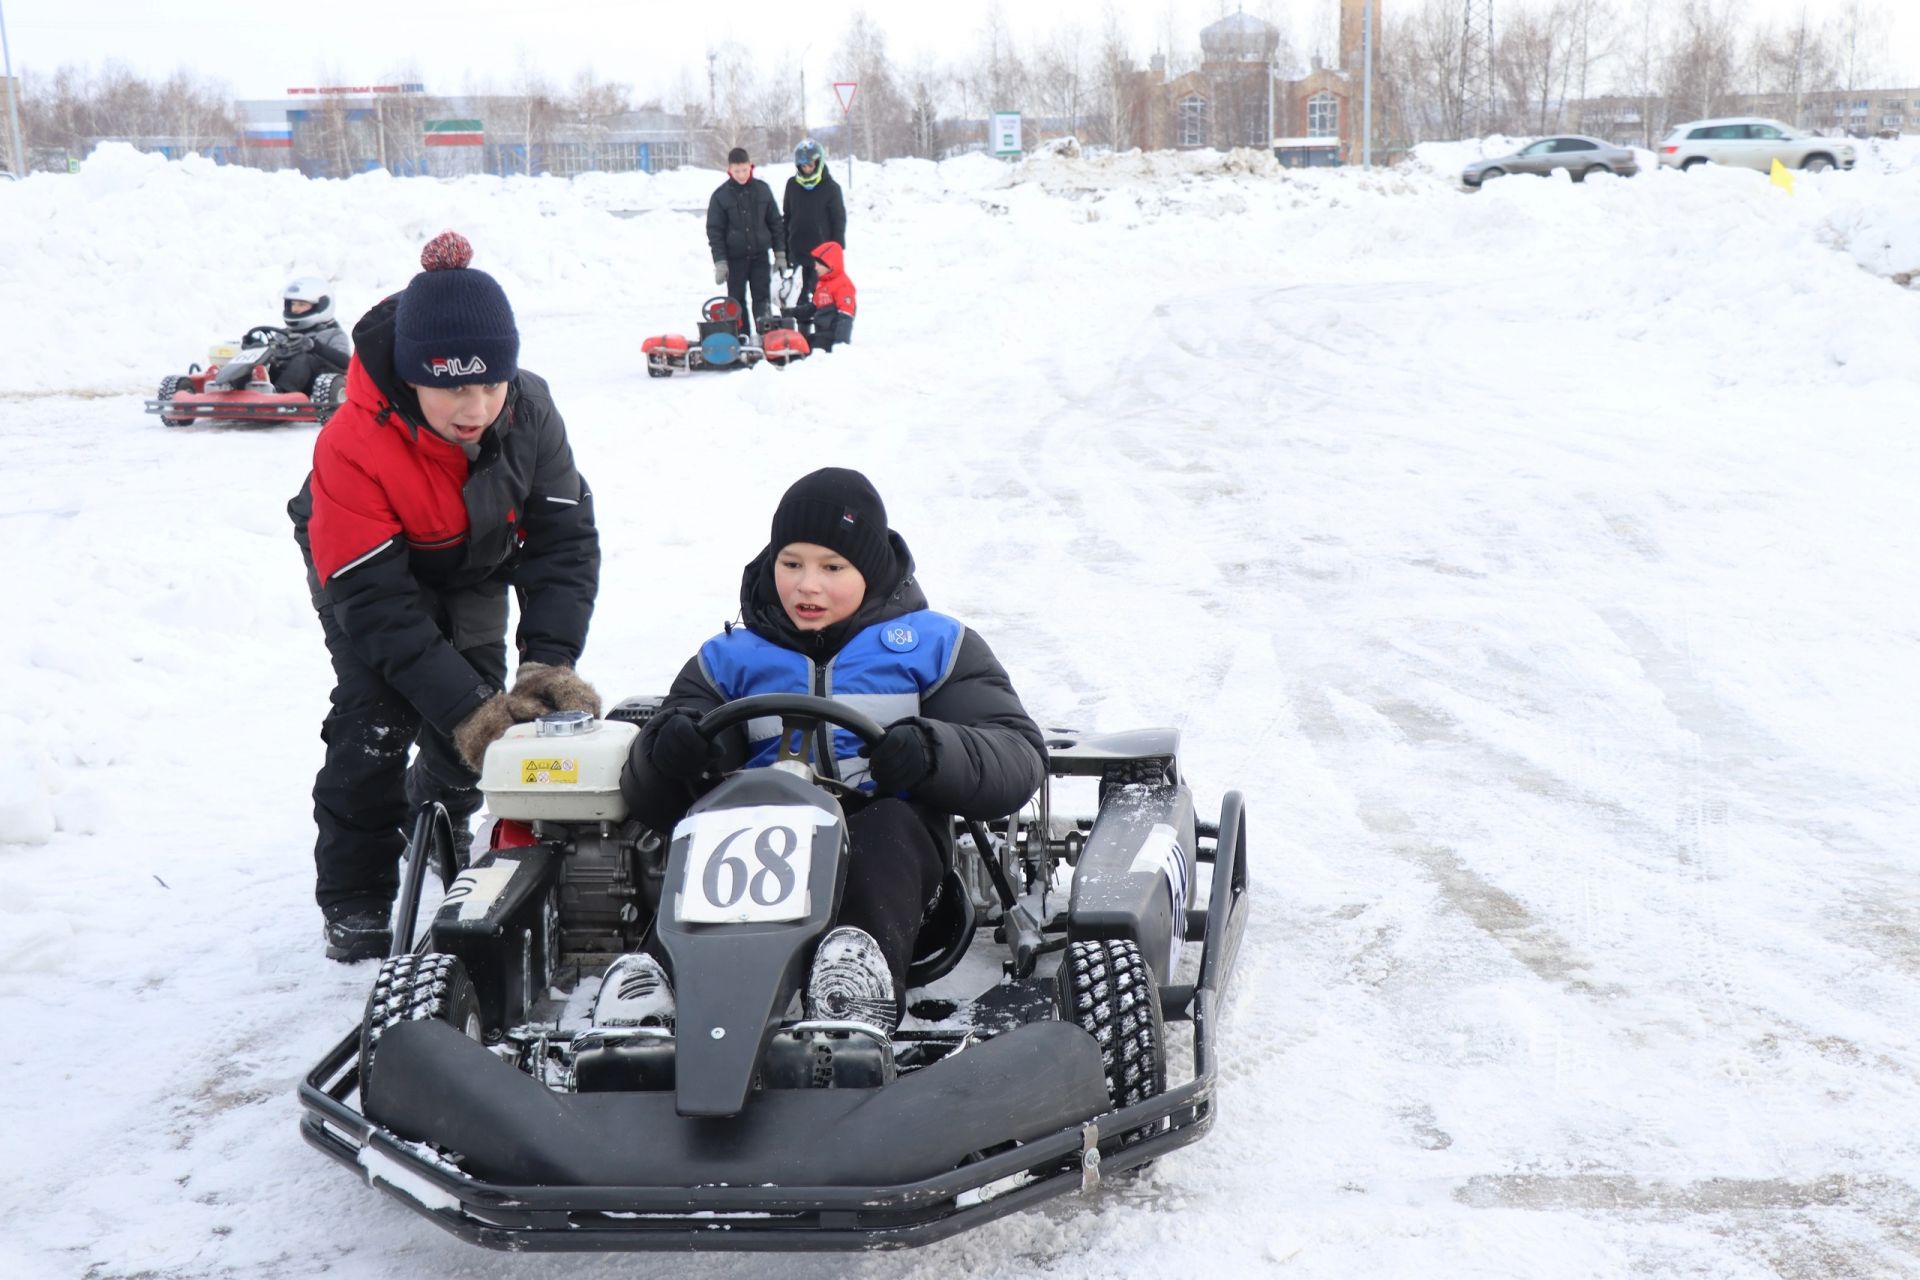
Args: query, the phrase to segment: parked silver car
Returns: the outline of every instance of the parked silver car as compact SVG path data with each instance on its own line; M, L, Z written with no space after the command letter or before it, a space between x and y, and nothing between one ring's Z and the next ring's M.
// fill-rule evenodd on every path
M1775 159L1787 168L1819 171L1831 168L1853 169L1856 151L1847 140L1814 136L1777 120L1755 117L1737 117L1695 121L1677 125L1658 148L1658 163L1665 168L1688 170L1705 163L1728 164L1769 172Z
M1576 182L1593 173L1613 173L1628 177L1638 172L1638 163L1632 151L1592 137L1577 135L1563 135L1539 139L1513 155L1479 160L1465 166L1461 182L1470 187L1479 187L1484 181L1511 173L1547 175L1557 169L1568 169Z

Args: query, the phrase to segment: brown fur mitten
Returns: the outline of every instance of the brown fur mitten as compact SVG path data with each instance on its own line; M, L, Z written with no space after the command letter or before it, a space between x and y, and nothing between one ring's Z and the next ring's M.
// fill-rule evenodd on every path
M601 700L594 688L580 677L568 666L524 661L517 669L513 689L514 696L531 699L551 711L585 711L597 718L601 712Z
M496 693L466 717L454 728L452 740L463 761L475 772L479 772L488 746L503 735L512 724L533 719L547 711L544 705L516 693Z

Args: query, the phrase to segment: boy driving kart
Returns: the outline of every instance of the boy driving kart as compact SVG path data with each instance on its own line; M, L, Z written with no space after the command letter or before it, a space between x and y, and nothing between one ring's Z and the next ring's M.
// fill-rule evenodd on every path
M269 373L277 391L309 394L317 377L325 372L344 373L351 359L351 340L336 320L334 303L327 282L317 277L298 277L283 290L283 322L288 334L273 344Z
M760 693L820 693L861 708L889 727L869 759L850 734L833 733L834 758L812 766L858 791L844 800L850 847L845 893L837 916L816 949L805 1003L808 1018L863 1021L891 1034L904 1010L905 976L917 936L939 894L948 855L943 833L950 814L985 820L1014 812L1032 796L1045 774L1044 740L985 641L961 622L929 609L905 541L889 529L883 501L868 479L856 471L828 467L797 480L778 503L767 546L744 568L740 623L709 640L681 671L664 703L634 742L620 785L635 815L656 830L670 831L696 797L732 770L765 766L776 756L780 731L757 723L726 731L709 744L693 722L722 703ZM655 953L622 956L608 971L594 1021L669 1024L674 1013L670 982Z

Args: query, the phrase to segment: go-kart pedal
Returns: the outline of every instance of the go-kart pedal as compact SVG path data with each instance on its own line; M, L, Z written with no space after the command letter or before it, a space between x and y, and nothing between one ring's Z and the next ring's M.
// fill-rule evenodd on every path
M844 925L825 934L816 951L806 994L806 1012L810 1020L865 1022L890 1036L897 1027L899 1016L893 978L877 941L866 930Z
M644 953L629 953L619 957L608 968L593 1007L592 1022L596 1027L657 1027L671 1030L674 1024L675 1003L670 979L654 956Z

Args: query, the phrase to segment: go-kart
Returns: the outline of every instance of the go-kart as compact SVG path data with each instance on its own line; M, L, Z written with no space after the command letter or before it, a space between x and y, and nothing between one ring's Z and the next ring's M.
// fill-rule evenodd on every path
M953 862L909 969L909 1016L892 1035L861 1021L806 1021L801 997L812 946L834 916L845 878L847 831L826 737L836 725L873 744L884 730L855 708L823 698L774 693L724 703L697 722L708 738L754 719L778 721L783 743L773 764L727 776L669 834L630 819L617 782L631 743L660 700L629 699L598 720L570 711L516 727L487 750L481 779L493 825L415 943L412 930L427 867L453 858L445 810L423 806L408 844L391 956L382 965L362 1019L310 1073L300 1091L305 1139L388 1195L473 1243L509 1250L860 1250L918 1245L1099 1182L1201 1137L1214 1121L1218 1022L1246 919L1245 817L1238 792L1226 794L1217 823L1200 822L1179 767L1176 731L1050 736L1049 776L1023 811L996 822L950 821ZM671 961L677 1006L671 1026L597 1016L602 975L652 934ZM1100 797L1091 819L1056 815L1051 792L1060 779ZM997 970L967 952L985 931L1006 947Z
M166 427L187 426L200 419L223 423L290 422L326 422L345 394L345 374L325 371L316 377L308 394L277 391L271 380L270 367L286 358L290 331L275 326L259 326L247 331L239 341L217 344L210 351L206 368L194 363L186 374L168 375L160 380L156 397L145 401L146 412L157 413Z
M641 345L650 377L669 377L676 371L719 370L749 368L765 360L778 368L810 354L811 346L789 314L761 317L761 333L757 341L749 334L742 305L730 296L717 296L703 304L697 340L673 333L646 338Z

